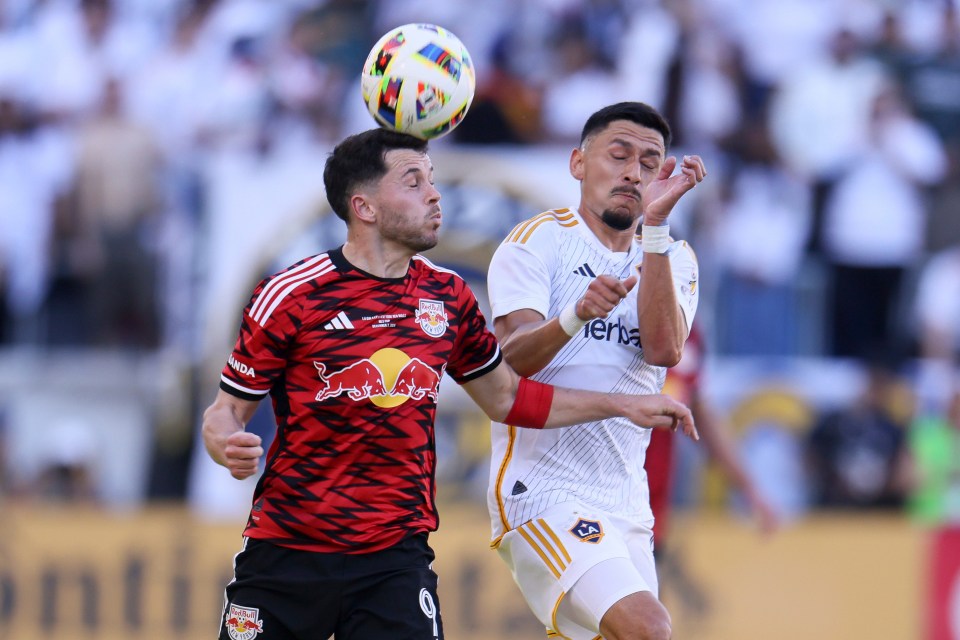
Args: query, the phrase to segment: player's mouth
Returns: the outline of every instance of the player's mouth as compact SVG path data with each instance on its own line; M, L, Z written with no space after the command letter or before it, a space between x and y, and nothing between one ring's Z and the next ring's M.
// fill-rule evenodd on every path
M616 190L612 192L612 196L623 196L623 197L635 200L639 202L641 199L640 193L634 190Z

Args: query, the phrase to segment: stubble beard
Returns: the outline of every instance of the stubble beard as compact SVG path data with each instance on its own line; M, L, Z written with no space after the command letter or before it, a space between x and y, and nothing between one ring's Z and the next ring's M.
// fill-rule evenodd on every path
M411 252L418 253L434 248L438 244L439 234L439 229L432 233L425 232L422 228L414 228L397 225L382 229L382 234L384 238L408 248Z

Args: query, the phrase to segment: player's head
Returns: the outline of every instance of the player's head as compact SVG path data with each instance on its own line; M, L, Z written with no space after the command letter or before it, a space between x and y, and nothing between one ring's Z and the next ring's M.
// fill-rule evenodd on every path
M387 153L393 150L407 150L426 155L428 142L408 135L381 128L375 128L346 138L335 147L326 162L323 175L327 199L334 213L349 224L350 199L363 186L377 182L386 175L389 169L386 159Z
M582 147L588 138L605 129L613 122L620 120L626 120L646 128L652 129L660 133L663 138L664 148L669 147L671 140L671 131L669 125L663 116L651 106L641 102L620 102L603 108L592 114L585 123L580 138L580 146Z
M584 126L579 147L573 150L570 160L571 175L581 183L580 214L601 220L607 227L618 232L635 230L643 213L643 195L648 185L657 179L666 159L666 149L670 139L670 129L664 118L651 106L638 102L623 102L604 107L589 117Z

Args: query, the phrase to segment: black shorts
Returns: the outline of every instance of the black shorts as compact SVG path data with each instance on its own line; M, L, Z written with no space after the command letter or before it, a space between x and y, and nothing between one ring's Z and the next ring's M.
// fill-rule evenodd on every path
M235 559L235 578L227 587L219 638L223 640L326 640L332 635L338 640L443 640L443 634L437 591L437 576L431 567L435 552L428 545L426 533L408 537L393 547L373 553L356 555L321 553L291 549L254 539L246 539L244 548Z

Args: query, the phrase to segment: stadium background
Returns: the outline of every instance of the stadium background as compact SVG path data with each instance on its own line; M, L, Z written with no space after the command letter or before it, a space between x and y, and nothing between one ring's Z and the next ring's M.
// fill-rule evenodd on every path
M565 162L585 117L601 105L624 99L644 99L667 113L677 132L674 152L702 154L711 176L674 215L673 231L693 244L700 258L702 295L698 318L708 338L705 392L736 434L748 469L785 518L781 532L763 539L744 517L741 502L694 447L681 448L673 562L664 570L664 591L679 639L960 638L960 591L952 574L960 562L957 506L924 507L927 458L913 435L947 417L960 323L960 267L932 269L960 245L960 22L953 0L581 0L463 2L308 0L5 0L0 5L0 460L4 517L0 529L0 638L211 638L253 484L233 481L196 447L199 414L212 397L249 291L262 274L343 241L342 223L329 214L319 179L325 155L341 136L373 125L359 98L358 73L369 46L388 28L411 21L437 22L458 34L476 59L478 98L460 129L431 146L445 213L443 238L430 257L466 276L484 305L484 268L495 245L518 220L549 207L574 205L578 194ZM488 544L483 496L487 471L487 422L447 379L439 418L441 529L435 537L448 639L543 638ZM874 364L886 371L879 404L905 438L884 460L847 459L864 493L844 504L825 504L809 457L809 434L831 411L858 412L872 388ZM269 437L271 416L264 406L251 426ZM934 493L956 495L959 471ZM881 500L869 492L871 483L886 487Z

